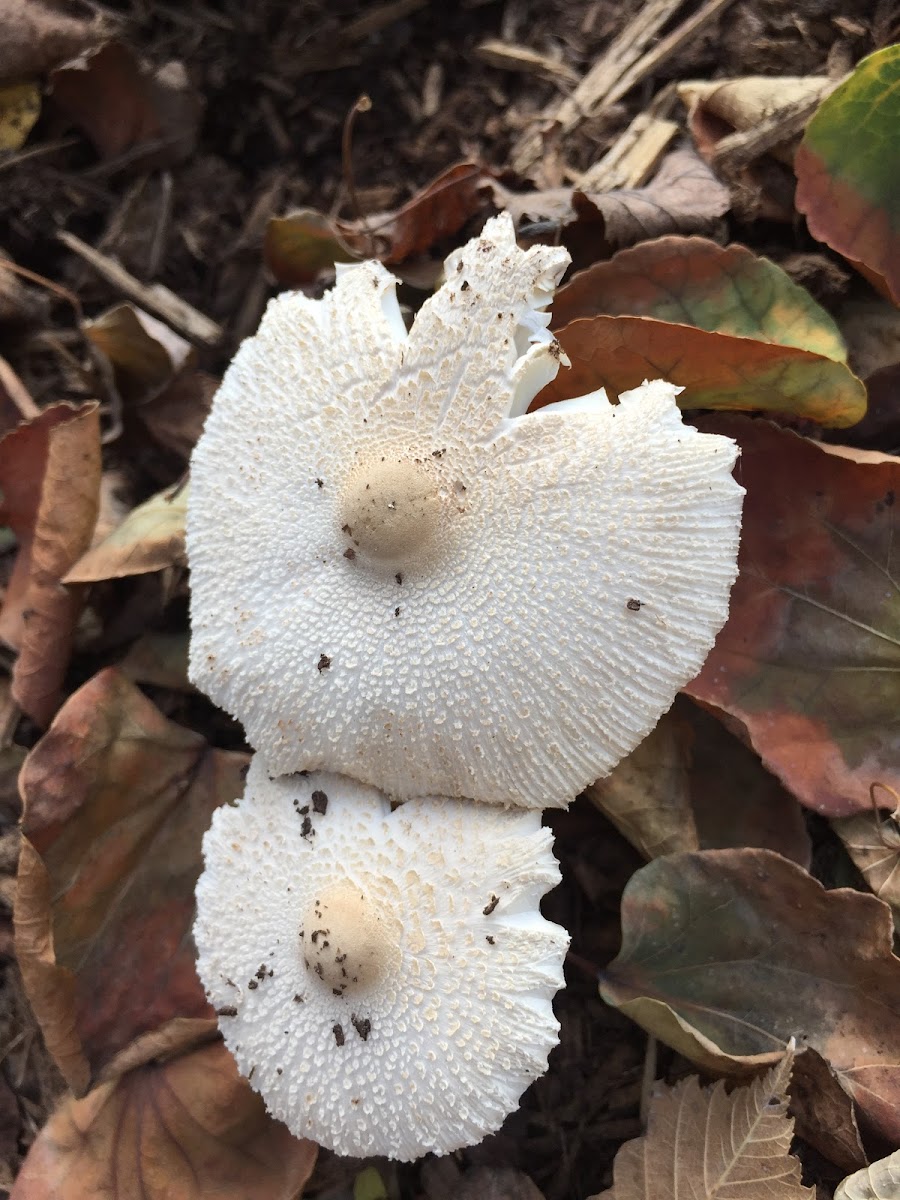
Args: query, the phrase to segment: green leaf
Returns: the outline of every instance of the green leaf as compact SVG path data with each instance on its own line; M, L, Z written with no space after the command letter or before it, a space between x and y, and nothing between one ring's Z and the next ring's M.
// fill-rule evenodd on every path
M879 51L863 59L851 76L821 105L808 126L794 162L797 178L796 207L805 214L811 234L861 266L870 279L873 273L896 301L900 303L900 188L898 184L898 153L897 132L900 127L900 44Z

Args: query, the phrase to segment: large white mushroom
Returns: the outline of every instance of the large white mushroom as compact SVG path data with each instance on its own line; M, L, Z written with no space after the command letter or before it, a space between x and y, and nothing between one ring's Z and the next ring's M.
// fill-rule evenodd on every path
M475 1143L500 1126L529 1083L544 1072L559 1029L550 1002L563 983L562 964L569 935L540 916L539 899L559 881L558 867L539 813L429 798L410 802L394 810L376 789L326 773L269 779L258 755L252 763L243 800L217 810L204 841L204 870L198 885L195 933L200 976L217 1011L226 1044L267 1107L294 1132L348 1156L383 1155L406 1160Z
M371 783L393 797L438 794L538 807L563 805L637 745L701 666L727 613L736 560L742 491L730 476L737 452L732 441L684 426L675 399L677 388L659 381L622 395L614 406L603 393L525 414L531 399L558 371L560 355L544 310L570 257L562 248L518 249L511 220L501 215L446 262L446 282L420 310L408 335L395 300L395 280L374 261L348 268L322 301L291 293L271 302L257 334L243 344L226 375L193 458L187 539L193 583L190 678L241 721L275 773L322 767Z

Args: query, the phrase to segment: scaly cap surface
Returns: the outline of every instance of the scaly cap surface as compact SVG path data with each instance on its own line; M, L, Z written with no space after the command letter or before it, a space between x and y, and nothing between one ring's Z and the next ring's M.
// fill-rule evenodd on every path
M408 1161L430 1151L441 1154L479 1141L517 1107L523 1089L544 1071L559 1029L551 999L563 983L562 962L569 941L566 932L539 915L540 898L558 882L559 870L538 813L436 799L414 800L392 812L385 798L372 788L327 773L269 779L258 754L252 763L243 800L217 810L203 844L205 868L198 885L195 933L200 976L220 1016L220 1028L239 1067L290 1131L348 1156L386 1155Z
M320 768L342 772L398 797L437 794L534 807L562 806L637 745L701 666L725 617L736 564L742 490L729 475L737 452L732 441L684 427L671 384L651 382L610 404L603 393L523 415L535 394L559 369L559 352L543 311L569 258L559 247L517 248L510 218L501 216L446 262L446 282L423 306L407 336L394 297L395 280L376 262L345 269L322 301L288 293L271 302L257 334L243 344L226 375L192 462L188 547L192 576L191 680L240 720L274 773Z

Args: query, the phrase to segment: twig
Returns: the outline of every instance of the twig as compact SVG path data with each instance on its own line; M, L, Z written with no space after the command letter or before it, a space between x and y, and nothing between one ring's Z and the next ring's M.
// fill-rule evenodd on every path
M640 1108L639 1113L642 1126L646 1131L648 1123L649 1112L656 1076L658 1043L654 1035L648 1033L643 1066L641 1086Z
M342 133L342 171L344 187L349 199L354 218L361 224L370 242L374 246L373 238L360 205L356 189L352 158L352 139L356 118L359 114L369 112L373 106L368 94L362 93L349 111L345 120Z
M124 268L117 260L98 251L68 231L59 231L57 238L80 257L115 289L158 318L192 342L215 346L222 338L223 330L219 325L161 284L146 285Z
M696 36L701 27L719 14L732 0L707 0L696 13L650 49L653 40L682 4L684 0L648 0L621 34L611 43L606 52L593 66L569 98L544 111L544 123L553 123L559 137L568 136L587 120L618 100L678 51L685 42ZM543 136L530 130L519 141L511 154L511 165L519 174L526 174L539 162L543 151Z
M157 219L148 255L147 268L147 276L152 279L159 273L162 258L166 243L169 222L172 210L173 182L171 171L163 170L160 177L160 196Z

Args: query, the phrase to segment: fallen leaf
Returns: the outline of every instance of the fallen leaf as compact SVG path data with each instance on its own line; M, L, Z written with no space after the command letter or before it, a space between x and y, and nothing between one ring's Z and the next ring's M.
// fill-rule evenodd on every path
M763 766L757 755L730 733L716 718L680 695L652 733L605 778L588 787L585 793L647 860L680 851L751 846L773 850L805 867L810 863L811 847L800 805Z
M37 84L30 82L10 85L0 88L0 151L12 151L20 149L26 141L40 114L41 94Z
M284 1126L267 1115L262 1101L239 1075L226 1047L218 1042L165 1062L146 1064L113 1081L99 1085L83 1099L67 1099L37 1137L13 1189L11 1200L96 1200L100 1196L116 1200L234 1200L294 1200L312 1173L318 1149L313 1143L293 1138Z
M338 229L337 223L314 209L304 208L269 220L264 237L263 250L265 263L278 282L288 287L296 288L315 282L322 272L332 269L336 264L356 261L364 256L346 243Z
M547 240L555 231L569 245L569 227L580 226L589 232L594 258L647 239L673 233L710 233L731 206L730 192L691 149L679 149L666 156L653 180L646 187L587 194L571 187L528 193L513 193L495 181L491 183L497 205L510 212L517 224L524 220L541 224L541 240Z
M132 645L124 658L117 665L122 674L132 682L154 685L187 692L194 691L188 679L189 632L182 633L148 633Z
M189 486L178 484L157 494L131 511L118 526L102 541L88 550L70 569L64 580L66 584L87 583L153 572L185 562L185 527Z
M748 847L772 850L808 869L811 858L811 845L802 810L797 800L761 762L759 756L706 710L680 696L674 705L690 734L688 776L691 807L699 838L699 849L722 849Z
M707 162L712 162L718 142L733 132L753 129L776 112L802 102L826 95L835 83L827 76L791 76L773 75L714 80L690 80L679 83L675 90L688 109L688 124L698 150ZM793 163L796 136L774 146L767 152L789 166Z
M173 1018L211 1015L196 973L190 932L194 908L193 890L201 867L200 840L215 807L240 795L246 755L212 750L200 735L169 721L130 683L112 668L95 676L69 699L24 764L19 782L24 803L23 840L15 918L18 957L30 999L48 1045L73 1089L80 1092L111 1058L136 1037Z
M780 1063L747 1086L727 1093L723 1081L704 1089L694 1075L669 1088L658 1088L650 1103L647 1134L624 1144L615 1155L613 1187L589 1200L676 1200L683 1196L698 1200L759 1200L776 1197L780 1200L813 1200L815 1191L801 1185L800 1161L789 1153L794 1123L787 1114L786 1092L794 1055L787 1052Z
M896 1200L900 1193L900 1150L855 1173L841 1182L835 1192L834 1200Z
M83 324L84 334L107 358L114 368L117 388L125 399L144 399L157 393L171 382L174 376L193 363L195 352L190 344L162 322L130 303L122 303Z
M738 578L732 592L730 616L700 674L686 689L690 695L740 720L764 763L804 805L829 817L870 809L869 786L876 780L900 790L900 585L892 552L899 536L900 460L883 455L856 462L847 449L826 447L760 421L715 416L699 422L701 428L734 437L742 448L738 477L746 489Z
M607 776L587 788L586 795L647 860L677 851L698 849L699 842L691 804L688 772L690 757L685 724L672 711L662 717L653 731Z
M814 1047L827 1060L877 1132L895 1142L900 1136L900 1067L895 1050L900 1043L900 960L893 957L891 911L875 898L847 888L829 892L798 866L767 850L745 849L673 854L639 870L628 883L622 901L622 950L600 978L603 998L696 1063L727 1073L743 1073L795 1038Z
M862 268L867 277L878 283L900 304L900 201L896 184L894 141L900 117L900 44L875 52L862 60L851 75L823 102L808 125L794 162L797 176L796 208L805 215L810 233Z
M875 895L893 908L895 923L900 927L900 798L895 794L892 799L896 809L888 815L882 817L877 811L859 812L847 817L832 819L832 825L854 863ZM873 785L872 793L874 801L890 803L889 794L882 793L880 788Z
M853 1100L833 1069L812 1047L807 1046L795 1059L790 1088L790 1111L794 1119L796 1133L842 1171L852 1171L866 1165L868 1160L861 1141Z
M84 601L80 591L64 588L60 580L89 547L98 512L101 473L99 419L95 402L77 407L66 404L53 405L0 440L0 519L12 528L20 546L0 615L0 637L19 654L13 669L13 696L20 706L38 725L46 726L61 701L61 686L69 661L76 622Z
M865 412L866 394L864 385L842 364L796 348L716 334L683 325L646 318L598 316L573 322L557 333L557 340L571 362L571 369L563 371L537 397L534 408L605 388L614 396L638 386L646 379L664 378L686 389L679 399L681 407L777 413L841 428L856 423Z
M172 379L168 386L154 396L145 397L141 402L125 411L126 422L133 418L157 444L186 463L201 433L219 385L218 379L202 371L186 370Z
M395 212L373 214L357 221L332 220L309 208L269 221L264 240L264 253L266 264L279 282L293 288L314 282L320 273L339 262L347 262L366 257L375 257L387 264L396 264L423 253L459 232L467 222L485 208L486 170L480 163L463 161L444 171Z
M837 426L853 425L866 413L866 390L846 365L847 350L832 318L776 265L736 244L725 248L703 238L668 237L646 242L577 273L554 299L553 327L571 363L537 398L535 407L605 387L617 394L640 384L644 379L662 377L684 387L682 407L773 411Z
M847 349L837 324L803 287L797 286L780 266L736 243L724 247L706 238L670 236L647 241L577 273L553 298L552 327L558 330L573 320L597 315L650 317L715 333L803 349L840 363L847 363Z
M0 9L0 83L15 83L35 78L61 63L99 44L107 36L108 21L75 17L34 0L6 0Z
M120 41L109 41L56 70L51 74L52 100L63 116L88 135L101 157L111 159L144 145L145 153L133 160L144 167L168 165L182 161L192 153L202 110L199 99L189 84L184 68L179 63L170 63L154 74L145 69L131 50Z

